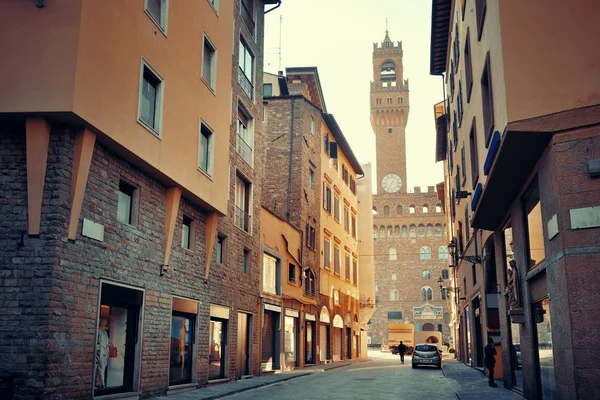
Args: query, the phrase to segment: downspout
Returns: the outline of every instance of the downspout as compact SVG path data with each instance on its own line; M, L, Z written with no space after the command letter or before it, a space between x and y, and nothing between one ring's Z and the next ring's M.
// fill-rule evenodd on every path
M265 15L270 12L280 7L281 5L281 0L278 0L276 5L272 8L271 8L264 12Z
M288 165L288 189L286 207L286 221L289 222L290 220L290 204L291 200L292 180L292 174L293 152L294 128L294 107L295 99L296 98L292 97L291 102L291 113L290 136L289 154Z

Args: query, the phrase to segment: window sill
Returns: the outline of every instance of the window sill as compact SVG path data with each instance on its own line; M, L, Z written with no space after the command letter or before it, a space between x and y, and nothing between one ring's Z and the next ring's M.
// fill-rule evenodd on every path
M214 96L216 97L216 92L215 88L212 87L210 83L205 80L204 77L201 77L201 80Z
M158 139L161 140L162 138L162 136L160 132L150 126L142 120L138 118L137 121L139 124L151 133Z
M147 9L145 9L145 12L150 19L156 26L159 30L165 37L166 39L167 35L167 31L165 27L161 27L163 26L151 15Z
M199 167L197 167L197 170L204 175L209 179L212 181L214 181L212 175L210 174L206 171Z
M209 1L211 0L207 0L210 6L213 10L216 16L219 17L218 9Z
M180 247L184 250L184 255L186 252L188 256L195 256L195 254L196 254L194 249L189 249L184 247Z

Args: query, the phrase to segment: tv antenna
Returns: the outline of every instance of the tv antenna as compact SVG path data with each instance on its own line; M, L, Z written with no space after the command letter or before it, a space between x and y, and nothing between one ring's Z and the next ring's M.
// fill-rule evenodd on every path
M278 70L279 71L283 70L282 69L281 63L282 45L282 15L280 15L280 20L279 39L278 58L279 63Z

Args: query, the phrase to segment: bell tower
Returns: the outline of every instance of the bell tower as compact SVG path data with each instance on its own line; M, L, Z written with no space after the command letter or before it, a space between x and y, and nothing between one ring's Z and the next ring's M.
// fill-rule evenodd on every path
M406 154L405 131L409 110L409 86L408 79L403 79L403 70L402 59L403 55L402 42L392 42L386 29L385 40L381 43L373 43L373 80L370 87L371 124L375 134L376 141L377 194L406 193Z

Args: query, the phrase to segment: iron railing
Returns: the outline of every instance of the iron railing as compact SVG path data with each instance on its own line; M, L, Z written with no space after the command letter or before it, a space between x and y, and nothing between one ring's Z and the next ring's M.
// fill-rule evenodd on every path
M251 81L249 80L244 71L240 68L239 67L238 80L239 84L242 89L248 96L252 101L253 99L253 85Z
M251 215L249 214L243 209L237 206L236 205L234 216L234 224L238 227L249 233L251 232Z
M252 165L252 161L253 151L252 147L246 142L242 136L238 134L237 137L236 149L238 154L250 165Z

